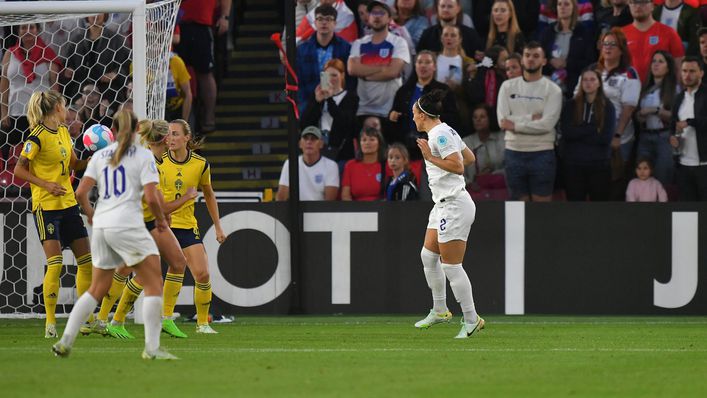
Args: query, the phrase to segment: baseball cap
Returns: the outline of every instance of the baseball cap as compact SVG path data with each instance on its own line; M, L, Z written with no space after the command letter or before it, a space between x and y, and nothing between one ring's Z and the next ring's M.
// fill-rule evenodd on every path
M367 7L367 12L371 12L374 7L378 6L384 9L388 14L388 16L391 16L392 14L390 7L384 2L374 0L369 3Z
M322 138L322 134L320 129L315 126L308 126L303 129L301 133L301 137L305 137L307 135L314 135L317 139L321 139Z

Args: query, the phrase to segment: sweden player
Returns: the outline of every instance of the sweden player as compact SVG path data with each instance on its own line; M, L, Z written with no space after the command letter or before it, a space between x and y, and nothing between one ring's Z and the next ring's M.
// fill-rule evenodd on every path
M434 90L421 97L413 106L413 119L418 131L428 132L428 139L418 139L417 143L425 160L429 183L435 205L431 211L421 254L425 276L432 293L433 307L428 316L414 325L418 328L427 328L436 323L448 322L452 315L447 308L445 276L449 281L456 300L460 303L463 314L461 330L455 338L467 338L484 327L484 320L477 314L474 303L471 284L462 264L466 248L466 243L476 212L475 204L466 190L463 174L465 165L475 161L475 157L462 141L457 132L439 119L442 109L441 99L446 95L443 90Z
M88 161L77 159L67 127L63 124L67 115L64 98L58 92L52 90L44 92L38 91L33 93L28 103L28 119L31 131L25 143L19 160L14 170L16 176L31 183L32 209L36 226L43 249L47 258L47 269L43 282L43 296L46 314L45 329L45 338L57 338L55 314L60 285L60 278L63 264L62 251L63 247L70 247L76 258L78 266L76 285L78 295L82 295L90 286L92 275L92 262L87 231L81 218L70 179L71 170L84 170Z
M143 281L145 293L144 305L145 319L145 348L142 354L143 359L177 359L160 348L160 338L162 303L162 282L158 250L154 240L144 225L141 206L143 195L155 218L155 227L159 230L168 230L168 221L160 204L159 193L156 187L159 181L159 175L152 154L138 143L134 133L137 127L137 118L131 111L121 110L115 116L113 126L117 133L117 141L94 154L78 187L76 195L89 221L93 226L91 248L96 257L93 281L88 291L78 299L71 313L65 330L59 342L52 346L52 351L58 356L64 357L69 355L80 326L86 320L109 289L115 269L123 263L134 269ZM94 210L90 204L87 194L97 184L99 199Z

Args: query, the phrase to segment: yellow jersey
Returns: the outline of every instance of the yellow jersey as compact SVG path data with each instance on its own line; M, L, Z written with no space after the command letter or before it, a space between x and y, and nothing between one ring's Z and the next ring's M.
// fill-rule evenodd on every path
M71 182L71 173L69 169L73 145L67 126L60 125L56 131L48 128L42 124L38 124L31 132L29 138L25 141L21 156L30 160L29 169L32 174L43 180L60 184L67 190L63 196L55 196L45 189L31 183L32 205L32 210L62 210L77 205Z
M143 216L144 222L148 222L153 220L156 218L152 212L143 197L142 204L143 212ZM157 166L157 170L159 175L159 181L160 181L157 185L157 190L162 193L161 184L163 179L162 176L162 172L160 166L162 162L162 158L155 157L155 161Z
M169 202L179 198L186 193L187 189L193 187L199 190L206 185L211 185L210 169L209 164L206 159L199 155L189 150L185 161L180 162L172 158L169 151L163 155L161 164L159 166L161 177L161 189L165 196L165 200ZM194 214L194 204L195 200L191 199L184 204L171 214L171 223L170 227L175 228L188 229L199 228Z

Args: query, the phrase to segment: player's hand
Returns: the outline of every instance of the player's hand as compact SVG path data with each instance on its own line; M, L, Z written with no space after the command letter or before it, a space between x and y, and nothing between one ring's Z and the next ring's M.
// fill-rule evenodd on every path
M161 220L155 220L155 225L159 232L165 232L168 228L169 230L169 225L167 222L166 218L162 218Z
M59 184L54 182L46 182L44 187L51 195L56 196L62 196L66 194L66 188Z
M217 227L216 228L216 239L219 244L222 244L226 239L226 237L221 227L219 226Z
M168 226L171 225L171 215L167 213L165 213L164 216Z
M197 189L194 187L189 187L185 193L184 196L191 200L196 198L198 194Z
M423 157L425 160L429 160L432 156L431 149L430 149L428 141L426 139L418 138L416 142L421 152Z

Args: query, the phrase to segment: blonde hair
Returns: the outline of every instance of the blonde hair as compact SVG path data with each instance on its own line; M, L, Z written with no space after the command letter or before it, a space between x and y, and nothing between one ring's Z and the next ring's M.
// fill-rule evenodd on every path
M37 91L32 94L28 102L27 111L27 116L30 128L31 130L46 119L49 116L55 112L55 107L60 104L65 106L65 99L60 93L54 90L49 90L47 91Z
M110 163L111 166L116 167L119 163L133 142L133 134L138 126L138 120L136 115L130 110L121 109L115 114L112 126L117 135L116 140L118 143L118 148L113 154Z
M181 126L183 131L185 135L189 135L190 137L186 147L190 150L195 150L200 149L203 145L203 139L198 139L200 140L195 139L190 127L189 123L183 119L176 119L169 122L172 123L177 124Z
M169 122L159 119L152 120L147 119L139 121L138 125L138 133L141 139L141 142L145 145L158 144L163 142L165 138L169 133Z

